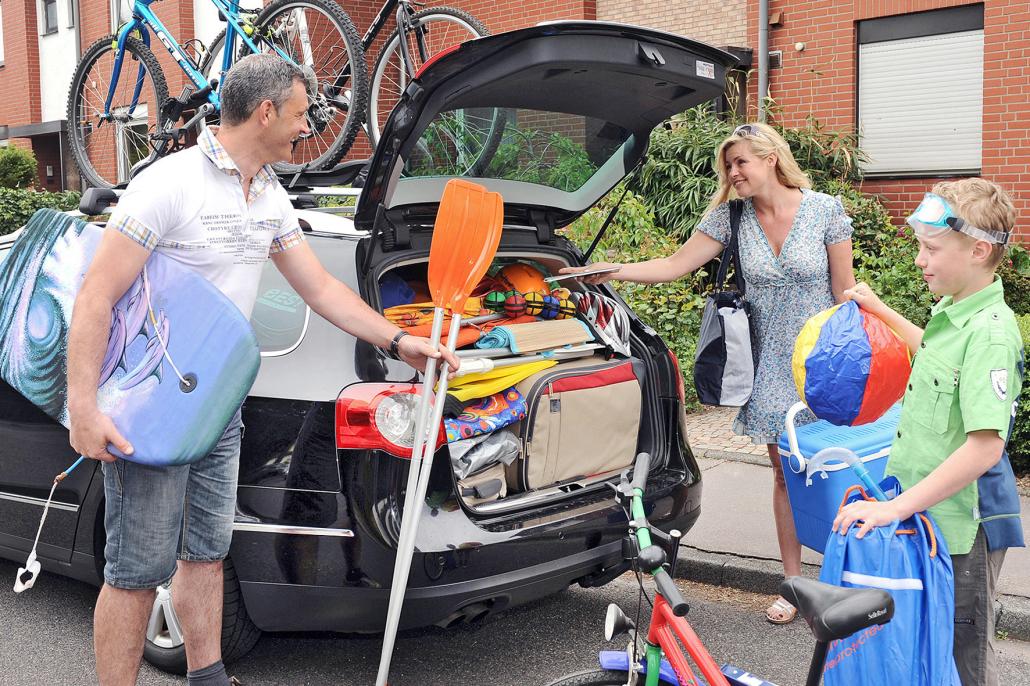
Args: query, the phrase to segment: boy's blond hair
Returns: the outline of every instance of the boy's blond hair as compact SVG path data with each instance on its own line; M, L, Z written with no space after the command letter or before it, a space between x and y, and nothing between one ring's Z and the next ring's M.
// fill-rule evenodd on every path
M1010 197L999 185L981 178L968 178L955 181L938 183L933 187L932 192L944 198L958 215L975 226L987 230L1008 233L1012 232L1015 226L1016 212ZM1006 253L1006 245L993 243L988 265L992 269L996 268Z
M712 197L705 212L705 217L721 204L732 198L736 197L726 169L726 150L737 142L746 142L750 150L757 158L765 159L775 154L777 160L775 172L780 183L789 188L811 188L811 180L801 169L793 156L788 143L775 129L764 123L753 123L746 126L756 133L743 135L735 132L746 127L739 127L721 143L716 153L714 165L719 181L719 188Z

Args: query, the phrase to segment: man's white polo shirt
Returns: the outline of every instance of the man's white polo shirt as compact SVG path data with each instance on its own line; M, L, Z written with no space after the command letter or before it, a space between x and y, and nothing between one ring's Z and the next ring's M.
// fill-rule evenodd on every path
M211 130L207 129L199 136L197 145L157 161L132 180L113 211L107 226L119 231L149 250L161 252L197 271L217 287L249 318L254 304L263 265L270 255L297 245L304 240L295 211L273 171L266 165L252 179L248 197L244 198L240 172Z

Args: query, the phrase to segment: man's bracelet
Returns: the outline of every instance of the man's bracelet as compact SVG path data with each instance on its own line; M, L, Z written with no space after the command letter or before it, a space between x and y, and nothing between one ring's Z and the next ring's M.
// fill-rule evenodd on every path
M409 335L409 332L402 329L397 332L391 341L389 347L389 353L395 357L399 357L399 343L402 338Z

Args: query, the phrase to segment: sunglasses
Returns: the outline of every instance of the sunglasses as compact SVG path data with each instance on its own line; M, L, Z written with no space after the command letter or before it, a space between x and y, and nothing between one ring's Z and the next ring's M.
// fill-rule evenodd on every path
M761 129L759 129L757 125L751 124L742 124L735 128L732 133L732 136L747 137L759 137L763 136Z
M928 238L935 238L952 230L960 232L979 240L983 240L995 244L1006 245L1011 235L1007 232L1000 232L977 227L956 214L946 200L942 197L933 193L927 193L920 204L906 221L914 230L917 236Z

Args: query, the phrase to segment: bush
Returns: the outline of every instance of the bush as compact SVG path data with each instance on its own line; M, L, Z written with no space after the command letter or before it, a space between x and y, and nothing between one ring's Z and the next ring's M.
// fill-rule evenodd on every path
M1013 469L1017 475L1025 475L1030 474L1030 390L1024 378L1023 390L1021 394L1012 433L1007 448ZM1024 347L1030 346L1030 315L1025 314L1017 318L1022 336Z
M1001 277L1004 284L1006 301L1010 308L1018 315L1030 315L1030 253L1020 245L1013 245L1009 250L1008 255L999 266L998 273Z
M34 184L37 172L37 162L33 152L14 146L0 147L0 187L12 189L26 188Z
M24 225L36 210L46 207L62 210L75 210L78 206L80 195L77 191L69 191L56 193L44 192L39 192L29 189L16 189L0 188L0 236L9 233Z

